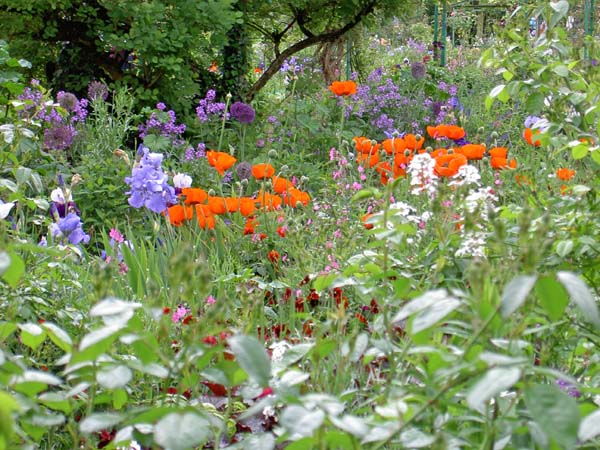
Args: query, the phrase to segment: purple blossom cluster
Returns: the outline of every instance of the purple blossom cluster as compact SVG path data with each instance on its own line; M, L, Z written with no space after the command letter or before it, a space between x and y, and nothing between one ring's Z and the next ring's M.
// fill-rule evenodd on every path
M43 140L45 148L49 150L64 150L71 147L74 138L77 134L75 124L84 122L88 114L88 99L78 99L74 94L62 91L58 92L56 98L57 103L45 103L42 91L38 80L32 80L30 84L18 98L25 103L21 112L21 117L28 119L37 119L42 121L45 127Z
M102 82L98 81L92 81L88 86L88 90L87 92L89 101L93 101L97 100L106 101L108 97L108 89L107 85Z
M410 89L410 80L422 78L424 74L425 66L422 62L419 66L414 70L410 67L405 69L409 78L405 79L398 77L398 72L390 73L383 67L376 68L368 75L366 83L359 85L353 102L347 102L345 111L346 117L352 116L366 121L374 128L374 132L378 131L384 134L390 134L396 129L408 132L421 132L425 125L444 123L453 123L453 118L447 113L461 106L456 95L458 87L441 82L436 87L443 93L444 99L436 99L424 93L422 89L415 92Z
M185 142L181 136L186 130L186 124L176 124L176 114L173 110L165 111L167 106L163 103L158 103L156 106L157 111L153 111L145 123L138 126L139 137L142 139L149 135L155 135L167 137L172 143L176 147L183 145Z
M198 143L195 149L191 146L186 149L184 157L187 161L204 158L206 157L206 147L205 143Z
M220 121L222 118L226 108L226 103L217 102L215 101L216 97L216 91L211 89L207 91L205 98L201 99L198 106L196 108L196 115L200 122L204 123L208 121L212 117L217 117ZM228 113L226 119L230 118Z
M151 153L149 148L140 146L138 153L140 160L132 170L132 176L125 179L126 184L130 185L131 190L126 193L129 197L128 202L132 207L137 208L146 207L156 213L161 213L169 206L176 203L177 199L174 188L168 184L168 175L164 173L161 166L163 158L163 155L159 153Z

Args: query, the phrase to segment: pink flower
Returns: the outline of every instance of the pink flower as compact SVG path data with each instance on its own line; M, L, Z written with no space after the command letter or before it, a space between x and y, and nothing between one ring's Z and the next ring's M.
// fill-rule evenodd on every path
M124 237L119 231L114 228L112 228L109 233L109 237L110 237L116 241L118 243L123 243L124 241Z
M211 295L210 295L206 298L205 303L208 305L212 305L216 303L216 299Z
M191 310L182 305L179 305L177 309L173 312L171 319L173 323L179 323Z

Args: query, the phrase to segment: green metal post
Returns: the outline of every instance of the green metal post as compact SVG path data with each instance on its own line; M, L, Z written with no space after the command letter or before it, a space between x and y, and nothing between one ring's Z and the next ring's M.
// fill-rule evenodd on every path
M589 31L590 23L590 1L588 0L584 0L584 38L590 35L590 29ZM588 52L587 45L588 44L584 43L584 60L588 60Z
M447 26L446 22L447 18L447 4L446 0L443 0L442 5L442 20L441 29L442 27L441 34L441 58L440 62L442 67L444 67L446 62L446 48Z

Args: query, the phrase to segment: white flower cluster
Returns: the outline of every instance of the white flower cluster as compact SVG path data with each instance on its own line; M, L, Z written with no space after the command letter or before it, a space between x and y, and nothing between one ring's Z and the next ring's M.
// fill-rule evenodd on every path
M427 193L432 198L435 196L437 188L437 176L434 172L436 161L427 153L423 153L421 154L415 155L409 164L407 170L411 177L411 193L414 195L418 195L422 193Z
M485 258L485 253L486 233L478 231L479 232L469 232L463 233L463 240L460 246L455 252L455 256L461 258L468 258L468 257L481 259Z
M449 186L453 186L457 187L464 186L469 186L471 185L480 186L480 182L481 178L480 174L477 168L473 165L465 164L459 168L458 172L452 177L452 181L448 182Z

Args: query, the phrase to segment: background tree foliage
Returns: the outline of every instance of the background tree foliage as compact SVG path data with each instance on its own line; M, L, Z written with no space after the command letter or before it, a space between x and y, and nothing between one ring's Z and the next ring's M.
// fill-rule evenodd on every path
M340 1L324 0L282 1L260 0L88 0L84 1L70 0L0 0L0 20L3 24L0 37L10 43L13 53L21 55L31 61L38 72L32 74L56 90L63 89L82 94L91 80L98 79L129 86L140 101L151 103L159 99L179 111L189 110L195 96L210 87L216 87L221 96L230 91L236 97L251 100L280 68L286 59L307 48L337 41L376 12L397 12L408 3L394 0L350 0ZM252 84L247 80L251 67L248 57L252 42L260 41L269 48L264 73ZM217 62L218 74L208 69Z

